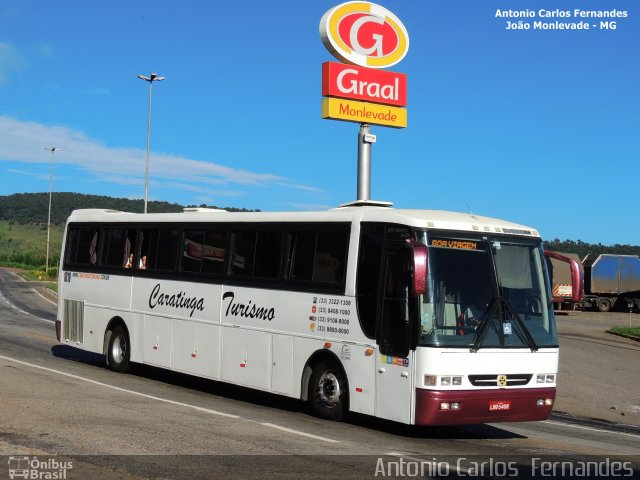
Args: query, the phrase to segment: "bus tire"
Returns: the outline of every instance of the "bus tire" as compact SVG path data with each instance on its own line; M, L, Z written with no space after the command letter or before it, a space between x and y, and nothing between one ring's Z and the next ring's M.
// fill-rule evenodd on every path
M129 371L130 367L130 344L128 335L125 329L120 325L116 325L111 332L106 353L108 367L112 370L121 373L125 373Z
M308 396L312 411L317 417L338 421L342 420L345 415L348 393L346 380L340 368L336 366L319 362L313 368L309 383L309 394Z

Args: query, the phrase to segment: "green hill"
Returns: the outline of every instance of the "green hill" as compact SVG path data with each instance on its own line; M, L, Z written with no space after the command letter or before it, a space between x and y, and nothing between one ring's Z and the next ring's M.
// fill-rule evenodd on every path
M118 210L137 213L142 213L144 208L144 200L135 200L102 196L63 192L56 192L52 194L51 209L51 224L56 225L62 225L73 210L83 208L100 208ZM0 219L15 224L47 224L49 193L24 193L5 196L0 196ZM148 206L149 213L161 213L182 212L183 206L167 202L149 201Z
M36 267L43 266L46 261L47 235L47 221L49 205L49 193L24 193L0 196L0 265ZM102 196L63 192L53 192L51 204L51 214L50 265L56 265L59 258L63 229L67 218L74 209L89 208L99 208L142 213L144 208L144 201ZM167 202L149 201L148 206L148 213L164 213L181 212L184 206ZM230 211L247 211L249 210L226 207Z

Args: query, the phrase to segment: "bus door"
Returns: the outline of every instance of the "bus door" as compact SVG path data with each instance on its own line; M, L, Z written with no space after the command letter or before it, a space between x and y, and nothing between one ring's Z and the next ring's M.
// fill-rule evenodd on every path
M379 292L377 338L379 347L376 363L376 416L405 423L411 423L411 414L413 410L413 376L415 351L412 339L413 331L411 317L415 310L414 299L410 286L410 267L408 251L404 249L386 250L383 256L383 274Z

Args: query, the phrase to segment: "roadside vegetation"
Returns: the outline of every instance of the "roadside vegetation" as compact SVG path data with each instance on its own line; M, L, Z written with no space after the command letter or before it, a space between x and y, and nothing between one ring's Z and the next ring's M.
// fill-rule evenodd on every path
M0 196L0 266L14 268L30 272L33 276L32 280L56 281L63 234L66 220L73 210L83 208L97 208L142 213L144 208L144 201L74 193L54 192L52 196L49 259L49 268L45 270L47 246L47 224L49 201L49 193L29 193ZM166 213L181 212L184 207L180 205L166 202L151 201L147 204L149 213ZM229 211L251 211L230 207L223 207ZM206 204L197 207L208 207ZM221 208L212 205L210 208Z
M544 246L546 250L551 250L556 252L571 253L576 253L581 260L588 254L593 254L597 255L602 254L633 255L640 256L640 246L636 245L621 244L617 244L609 246L600 243L596 244L587 243L580 240L561 240L557 238L553 240L544 242Z
M610 329L610 332L615 334L633 338L640 341L640 327L626 326L615 326Z
M56 292L58 291L58 285L56 280L57 274L53 278L46 275L45 274L44 270L36 269L19 269L18 274L23 278L28 281L44 281L44 287Z

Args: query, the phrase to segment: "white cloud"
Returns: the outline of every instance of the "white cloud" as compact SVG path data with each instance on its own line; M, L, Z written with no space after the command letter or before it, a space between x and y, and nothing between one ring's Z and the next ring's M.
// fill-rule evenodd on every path
M111 147L88 137L84 133L62 126L50 126L28 121L22 121L0 115L0 161L32 163L46 163L50 161L50 154L43 148L54 146L60 148L60 152L55 152L55 162L75 167L92 175L84 181L98 181L124 185L140 184L144 179L146 150L121 147ZM317 188L299 184L287 178L267 173L259 173L241 170L210 162L182 157L174 154L152 153L150 169L150 180L160 186L185 191L229 197L244 195L237 188L242 186L275 187L287 190L291 189L318 192ZM218 188L223 185L232 186L232 188Z

